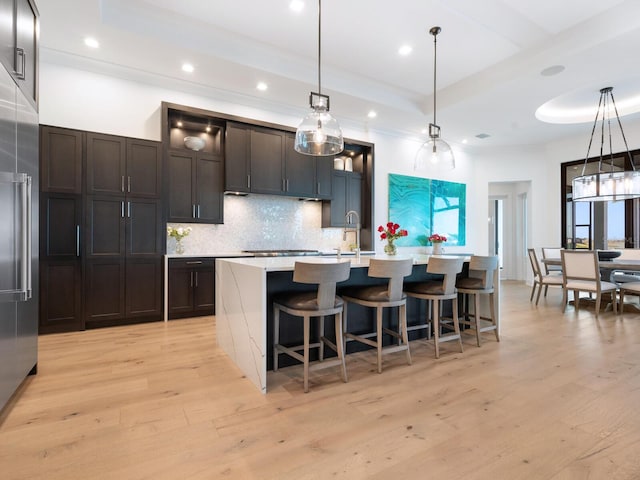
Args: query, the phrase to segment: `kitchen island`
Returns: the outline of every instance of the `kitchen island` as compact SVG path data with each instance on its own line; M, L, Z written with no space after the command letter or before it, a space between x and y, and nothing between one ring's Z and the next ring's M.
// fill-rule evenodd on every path
M295 261L326 263L345 261L351 262L351 274L348 280L338 284L338 291L345 286L381 283L379 279L369 279L367 272L370 258L401 259L407 256L390 257L381 255L338 259L334 257L310 257L302 259L293 257L253 258L217 258L216 263L216 330L218 344L242 371L263 393L267 392L268 378L267 371L271 368L273 335L272 296L280 292L309 290L310 286L293 282L292 277ZM414 265L412 274L404 282L419 282L433 277L425 271L430 255L411 255ZM359 328L359 323L369 328L372 311L349 305L349 328ZM406 305L409 325L423 323L426 315L425 302L411 301ZM284 320L282 324L281 341L300 344L301 332L293 328L289 332L284 325L297 326L297 322ZM497 321L499 329L500 306L499 269L493 281L496 287ZM468 256L461 276L468 272ZM422 331L413 333L413 337L420 335ZM396 319L395 312L390 316Z

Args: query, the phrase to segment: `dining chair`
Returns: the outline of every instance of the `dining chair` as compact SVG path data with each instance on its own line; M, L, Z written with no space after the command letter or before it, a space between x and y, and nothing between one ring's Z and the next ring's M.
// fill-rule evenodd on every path
M549 285L550 286L563 287L563 277L559 274L543 274L534 248L528 248L528 254L533 272L534 277L533 280L533 285L530 298L531 302L538 286L538 290L535 304L538 305L541 292L544 286L544 295L546 298Z
M427 324L432 323L436 359L440 356L439 343L447 341L457 340L460 348L460 352L463 352L458 312L458 292L456 288L456 275L462 271L464 258L460 257L439 257L431 256L428 261L426 272L440 277L431 281L406 284L405 289L408 296L419 299L427 300L427 304L431 306L432 313L429 318L429 308L427 308ZM451 322L447 324L442 315L441 303L446 300L451 300L453 312ZM454 331L441 336L441 327Z
M409 258L397 260L377 259L369 260L368 277L386 279L386 284L359 287L348 287L340 292L341 296L345 300L344 317L344 340L354 340L377 349L377 372L382 373L382 355L402 351L406 354L407 363L411 366L411 359L407 329L406 310L406 295L403 291L404 278L412 273L413 267L413 259ZM357 334L350 332L348 328L349 312L348 303L356 304L376 309L376 327L374 333ZM398 307L398 332L383 327L383 308ZM383 336L384 332L399 340L398 344L394 345L383 346ZM375 340L370 339L375 336Z
M620 294L620 299L619 297L620 305L620 314L624 313L624 302L625 294L629 293L640 297L640 280L635 282L627 282L623 283L619 286Z
M561 252L562 248L550 247L541 247L542 257L543 260L548 259L556 259L560 260L561 256ZM548 265L543 261L544 268L547 275L554 273L561 273L562 269L561 265Z
M601 279L597 252L590 250L562 250L561 252L563 279L563 289L562 312L564 313L568 300L568 292L573 291L575 311L579 311L579 296L580 292L587 292L591 294L595 294L595 312L596 318L598 317L603 293L610 293L612 297L613 312L617 312L616 299L616 295L617 285L610 282L602 281Z
M303 363L304 393L308 392L310 364L309 359L309 348L319 348L319 357L320 361L315 363L312 370L336 366L341 366L343 381L347 383L347 375L344 355L343 328L342 321L344 302L342 298L336 295L336 283L347 280L350 274L350 261L342 261L335 263L317 263L295 262L294 266L293 281L299 283L317 285L317 291L286 293L275 295L273 300L274 318L274 342L273 349L274 371L278 371L278 360L279 354L286 354ZM280 344L280 312L303 318L303 345L293 346L285 346ZM324 316L334 316L335 324L335 344L324 336ZM318 341L310 344L310 321L311 317L319 317L319 326ZM324 361L323 351L325 344L337 352L337 359ZM298 353L302 349L303 355Z

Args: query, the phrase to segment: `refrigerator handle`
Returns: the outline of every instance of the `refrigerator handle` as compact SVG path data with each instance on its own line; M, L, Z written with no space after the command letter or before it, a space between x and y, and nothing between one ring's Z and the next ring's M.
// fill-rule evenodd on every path
M80 225L76 225L76 256L79 257L80 257Z
M22 259L21 263L22 271L21 277L22 283L20 292L22 300L29 300L32 296L32 279L31 275L32 265L32 227L31 223L32 217L31 211L32 205L32 177L22 174L18 174L21 176L20 181L22 188L22 202L23 206L22 213L22 237L21 241Z

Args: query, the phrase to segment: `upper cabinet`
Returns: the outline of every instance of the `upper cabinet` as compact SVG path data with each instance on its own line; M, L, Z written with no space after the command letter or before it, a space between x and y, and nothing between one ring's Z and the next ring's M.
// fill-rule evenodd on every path
M225 158L226 169L225 188L226 192L243 193L257 193L323 199L331 199L331 172L334 158L308 156L296 152L294 148L295 134L278 130L231 122L227 122Z
M30 0L0 0L0 59L30 102L37 108L38 98L38 11L34 2Z
M212 118L186 109L168 108L166 105L163 109L166 154L168 207L167 218L169 222L180 222L218 224L223 223L224 154L224 124Z
M43 192L51 192L73 194L82 194L82 178L83 132L76 130L55 127L43 126L40 132L41 188Z

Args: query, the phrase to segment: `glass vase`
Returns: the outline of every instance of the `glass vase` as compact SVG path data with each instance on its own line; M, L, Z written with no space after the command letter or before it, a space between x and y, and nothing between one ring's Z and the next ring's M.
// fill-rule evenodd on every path
M387 244L384 246L384 250L385 254L390 255L396 255L397 253L397 248L392 240L389 240Z
M184 245L182 244L181 239L177 239L176 242L176 246L175 250L176 254L183 254L185 251Z

